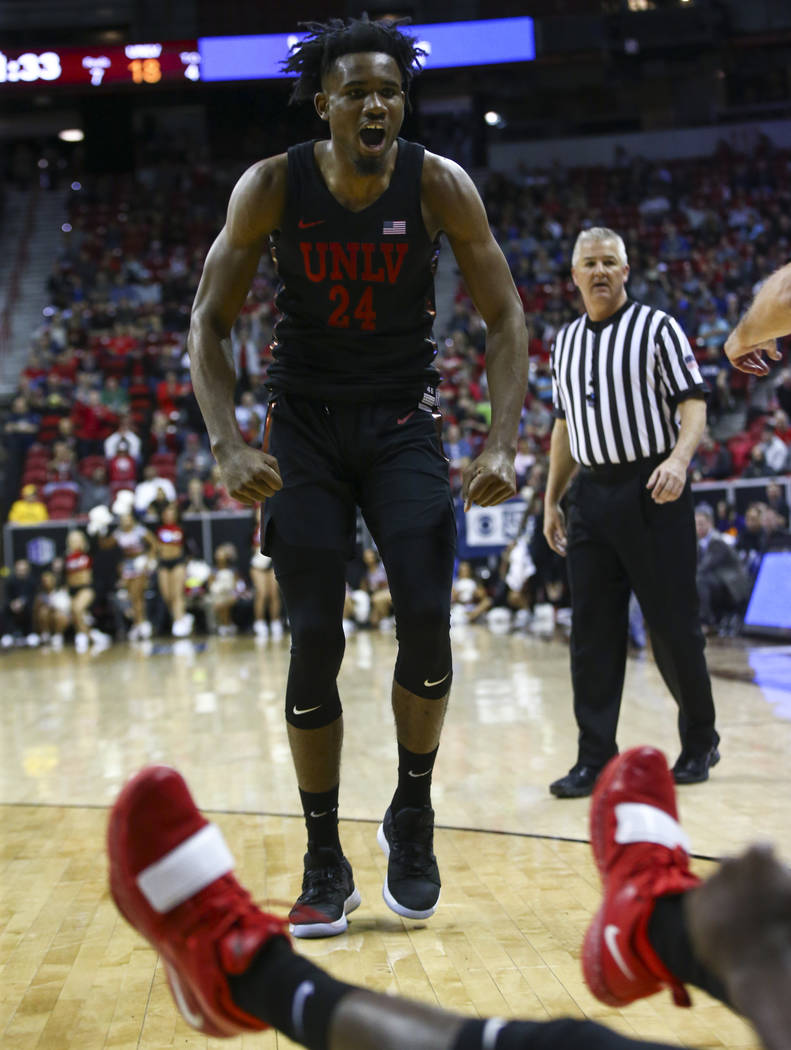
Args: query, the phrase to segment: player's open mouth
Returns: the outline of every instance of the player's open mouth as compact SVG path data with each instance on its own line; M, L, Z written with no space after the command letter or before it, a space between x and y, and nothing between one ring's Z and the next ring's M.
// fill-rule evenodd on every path
M385 129L378 125L369 124L364 126L360 132L360 136L361 144L367 152L378 152L384 145L386 137Z

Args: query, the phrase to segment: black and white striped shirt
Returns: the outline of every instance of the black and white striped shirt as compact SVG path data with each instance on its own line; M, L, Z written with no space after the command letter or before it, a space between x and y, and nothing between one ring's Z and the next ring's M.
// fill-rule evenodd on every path
M592 322L586 314L564 326L557 335L551 354L554 413L567 422L572 459L585 466L625 463L672 451L677 438L676 406L688 397L703 397L706 388L688 340L676 320L663 311L628 299L622 308L604 321Z

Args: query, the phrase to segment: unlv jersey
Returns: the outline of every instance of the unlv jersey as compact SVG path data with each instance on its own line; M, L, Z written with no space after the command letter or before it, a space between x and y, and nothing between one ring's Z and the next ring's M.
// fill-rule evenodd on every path
M348 210L335 199L325 183L315 158L313 141L289 148L287 197L281 225L271 236L272 252L282 283L275 302L282 315L276 326L267 384L274 392L289 392L321 400L366 401L413 396L418 398L427 386L437 386L438 374L432 363L437 349L431 333L435 313L433 280L439 244L430 240L421 213L421 181L424 147L398 138L398 155L389 185L378 199L358 213Z

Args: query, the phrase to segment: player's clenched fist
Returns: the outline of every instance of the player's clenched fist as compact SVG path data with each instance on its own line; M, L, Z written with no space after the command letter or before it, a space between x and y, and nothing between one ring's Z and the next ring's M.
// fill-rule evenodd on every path
M218 460L224 484L232 498L249 505L253 505L271 496L283 486L277 461L275 457L246 445L239 445Z

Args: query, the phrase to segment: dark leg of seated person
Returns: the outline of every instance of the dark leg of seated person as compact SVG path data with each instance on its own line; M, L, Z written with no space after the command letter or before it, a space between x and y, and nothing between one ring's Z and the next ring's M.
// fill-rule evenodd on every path
M232 874L233 860L218 828L200 815L179 773L166 767L147 767L127 784L111 812L108 836L111 893L122 914L162 955L174 997L185 1019L197 1030L220 1037L273 1027L313 1050L499 1050L668 1050L662 1045L625 1038L594 1022L565 1019L546 1021L469 1020L441 1009L370 991L335 980L310 960L291 951L284 921L260 911ZM622 1005L669 985L680 1002L685 996L682 979L699 980L716 992L718 981L728 997L755 1025L768 1050L789 1050L791 1042L791 872L766 849L754 849L725 865L703 885L687 872L685 849L655 842L657 835L668 841L676 834L665 791L641 798L639 777L626 777L619 766L598 788L598 817L625 803L643 808L617 814L628 841L615 847L595 827L593 844L597 865L608 864L603 905L582 948L585 976L599 998ZM657 900L669 886L684 930L669 946L652 948L646 931ZM601 944L615 946L618 974L614 975L614 961L601 959ZM672 974L654 954L662 950L678 971ZM644 775L657 773L655 760L642 762ZM645 820L647 808L664 809L666 821L656 814ZM600 915L620 922L606 925L601 939Z

